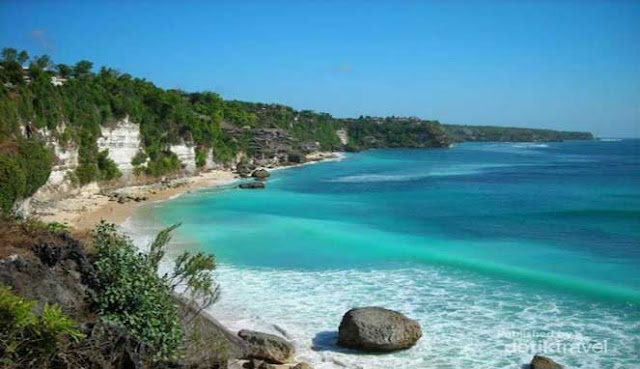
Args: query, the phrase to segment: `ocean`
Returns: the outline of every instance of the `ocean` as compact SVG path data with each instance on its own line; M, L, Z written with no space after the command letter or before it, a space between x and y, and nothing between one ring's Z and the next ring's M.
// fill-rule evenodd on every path
M189 193L169 201L145 205L124 226L142 246L153 230L182 221L169 256L188 248L215 253L219 266L214 275L222 289L222 299L209 310L232 329L249 328L283 334L295 343L299 359L321 368L519 368L540 352L567 366L581 368L640 368L640 140L608 140L587 142L528 143L464 143L449 149L388 149L349 154L342 160L273 171L266 190L238 190L232 185ZM340 318L350 307L378 305L402 312L421 323L424 337L410 350L383 355L363 354L338 348L335 344Z

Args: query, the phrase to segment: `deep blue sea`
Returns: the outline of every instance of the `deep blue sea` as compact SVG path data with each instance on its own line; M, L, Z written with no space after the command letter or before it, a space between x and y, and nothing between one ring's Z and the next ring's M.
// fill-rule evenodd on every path
M186 248L214 252L220 266L215 275L223 290L222 300L211 311L232 328L252 328L283 333L297 345L300 358L319 368L518 368L539 351L568 366L582 368L640 368L640 140L611 140L588 142L538 143L465 143L450 149L399 150L375 150L346 155L343 160L274 171L265 190L239 190L229 186L194 192L166 202L152 204L142 208L126 225L138 235L139 242L146 242L143 236L163 225L181 222L172 253ZM424 334L417 347L389 355L363 355L339 349L334 344L342 313L355 306L377 305L401 311L421 323Z

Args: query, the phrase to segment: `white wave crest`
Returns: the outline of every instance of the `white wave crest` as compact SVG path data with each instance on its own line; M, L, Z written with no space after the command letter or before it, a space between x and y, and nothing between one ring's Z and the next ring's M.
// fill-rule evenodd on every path
M510 344L529 343L521 333L554 332L559 334L544 338L549 345L608 341L608 353L589 352L583 353L561 352L548 354L560 362L597 369L632 367L633 357L634 327L629 323L630 313L610 312L607 305L592 304L588 310L581 310L578 302L548 294L532 294L511 283L494 281L484 277L442 268L402 268L390 270L359 270L305 271L234 268L222 264L215 275L223 288L222 300L210 309L211 313L233 329L250 328L278 334L274 324L286 330L298 352L297 360L308 362L318 369L343 368L385 369L459 368L472 367L502 369L517 368L531 360L534 352L510 352L505 348ZM362 355L336 347L337 330L342 314L354 306L383 306L398 310L419 321L423 327L424 337L410 350L384 355ZM270 304L253 304L255 296L271 296Z
M599 139L599 141L604 142L618 142L622 141L622 139L612 138L603 138Z

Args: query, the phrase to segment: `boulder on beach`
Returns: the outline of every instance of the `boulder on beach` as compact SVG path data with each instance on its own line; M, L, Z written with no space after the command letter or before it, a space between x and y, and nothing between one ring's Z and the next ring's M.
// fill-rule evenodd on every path
M293 345L285 339L275 335L248 330L242 330L237 333L239 337L248 343L248 357L265 361L271 363L281 364L291 362L295 353L295 349Z
M530 364L530 368L533 369L561 369L564 367L551 359L547 357L540 355L535 355L532 360Z
M293 164L301 164L305 162L306 160L305 156L301 153L297 151L293 151L288 153L288 161Z
M367 351L391 351L409 348L415 344L422 336L420 324L416 321L408 318L404 315L395 311L378 307L365 307L349 310L343 317L339 329L338 345L348 348Z
M263 182L255 181L257 182L252 182L242 183L238 185L239 188L244 189L263 189L265 188L265 184Z
M269 177L270 175L270 173L265 169L258 169L252 172L251 176L258 179L265 179Z

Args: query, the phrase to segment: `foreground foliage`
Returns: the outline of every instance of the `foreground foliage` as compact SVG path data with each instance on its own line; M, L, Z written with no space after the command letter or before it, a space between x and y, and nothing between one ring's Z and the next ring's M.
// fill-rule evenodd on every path
M157 358L170 358L176 356L182 343L183 336L175 300L173 293L179 287L195 302L201 303L203 307L214 302L217 297L218 292L210 273L216 266L212 255L183 253L179 258L173 271L163 276L158 276L158 270L165 253L166 244L171 240L170 234L178 225L170 227L160 232L150 247L150 252L146 254L139 252L128 237L118 233L113 224L101 223L94 231L94 246L97 252L95 264L99 278L98 301L99 314L107 322L122 326L139 339L153 346L157 351Z
M16 139L14 140L6 141L0 144L0 214L9 214L15 201L28 197L35 193L47 180L50 174L53 161L53 154L42 144L35 141L23 139Z
M17 368L22 367L45 368L51 367L52 363L56 360L56 354L64 350L64 345L81 340L84 336L76 327L76 323L62 312L59 306L45 304L40 314L34 314L34 308L37 302L24 299L14 294L6 286L0 286L0 365L4 368Z

